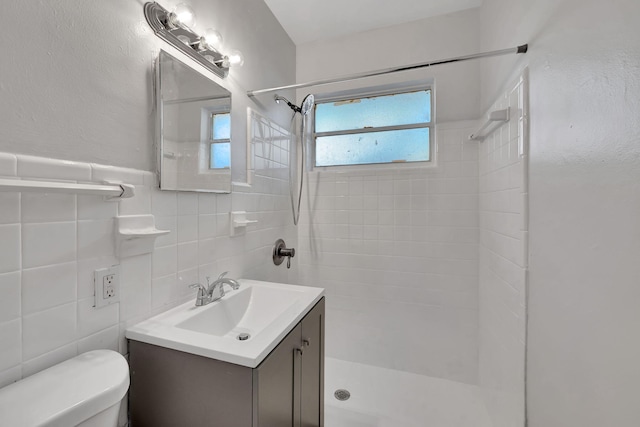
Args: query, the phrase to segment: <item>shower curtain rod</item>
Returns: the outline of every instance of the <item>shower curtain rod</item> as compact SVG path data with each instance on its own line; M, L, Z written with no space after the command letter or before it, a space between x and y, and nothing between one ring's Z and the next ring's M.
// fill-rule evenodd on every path
M528 43L517 47L480 53L452 58L410 65L390 68L367 72L329 79L308 82L258 90L247 91L247 96L252 97L262 94L288 89L297 89L307 87L324 85L354 80L405 71L433 66L464 61L482 58L512 54L519 54L526 53L528 49Z

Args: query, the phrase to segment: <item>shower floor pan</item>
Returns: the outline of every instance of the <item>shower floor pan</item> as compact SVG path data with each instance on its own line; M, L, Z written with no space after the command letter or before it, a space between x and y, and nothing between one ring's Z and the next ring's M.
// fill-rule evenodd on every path
M452 381L329 358L325 362L325 427L492 427L477 386ZM350 391L350 399L343 401L337 400L333 393L340 388Z

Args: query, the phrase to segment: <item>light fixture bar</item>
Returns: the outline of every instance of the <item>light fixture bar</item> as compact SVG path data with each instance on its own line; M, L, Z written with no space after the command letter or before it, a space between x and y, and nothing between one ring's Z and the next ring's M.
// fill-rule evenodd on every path
M229 60L223 54L211 48L204 46L199 35L189 28L179 24L171 23L170 18L171 13L155 2L147 2L144 6L144 16L156 35L194 60L219 77L224 78L228 75L229 68L227 65ZM211 61L207 57L213 58Z
M314 86L318 86L355 80L363 78L383 75L433 66L476 59L511 54L519 54L526 53L529 45L525 44L517 47L468 55L452 58L396 67L355 74L330 79L320 80L265 89L249 91L247 93L248 97L253 97L257 95L289 89L296 89Z

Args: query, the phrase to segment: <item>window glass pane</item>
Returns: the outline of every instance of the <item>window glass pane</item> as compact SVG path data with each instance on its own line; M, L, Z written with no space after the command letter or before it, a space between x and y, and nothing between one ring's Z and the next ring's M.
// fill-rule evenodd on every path
M215 169L230 168L230 143L211 143L210 166L211 169Z
M230 139L230 113L225 113L221 114L213 114L212 133L212 139L216 140L221 139Z
M405 161L410 162L430 160L429 137L429 128L399 130L321 137L316 137L316 166L329 166L380 163L387 163L395 161Z
M431 92L427 90L417 92L388 95L330 103L320 103L316 105L316 132L329 132L334 131L360 129L368 127L374 127L404 125L420 123L427 123L431 121Z

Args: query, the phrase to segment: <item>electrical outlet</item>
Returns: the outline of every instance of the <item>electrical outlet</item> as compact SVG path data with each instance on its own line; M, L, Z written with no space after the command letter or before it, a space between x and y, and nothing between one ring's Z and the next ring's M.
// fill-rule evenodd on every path
M108 274L103 277L103 299L109 299L115 297L116 295L115 284L114 286L116 274Z
M114 303L119 301L119 267L118 265L107 268L99 269L94 272L95 303L94 307L100 307Z

